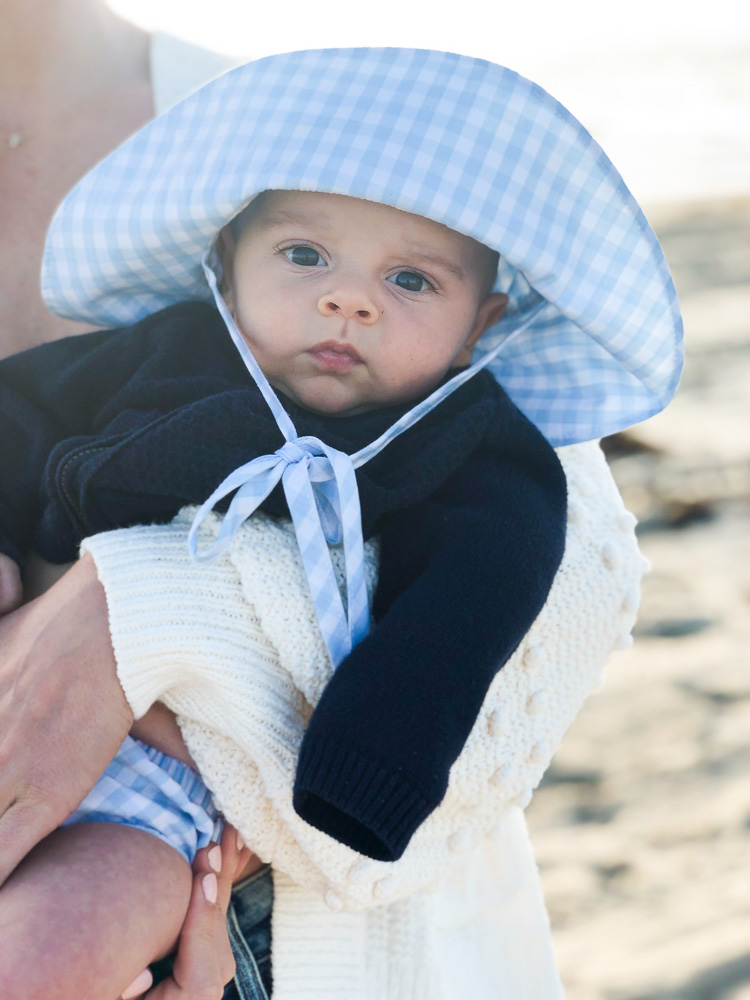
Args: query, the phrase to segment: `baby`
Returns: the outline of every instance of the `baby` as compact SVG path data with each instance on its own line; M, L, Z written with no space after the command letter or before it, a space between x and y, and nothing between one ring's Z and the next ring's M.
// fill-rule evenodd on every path
M218 502L226 512L214 550L225 551L242 521L258 508L271 519L293 519L317 620L335 671L314 707L300 750L294 782L294 809L306 823L375 861L398 861L418 827L437 808L493 678L519 644L544 604L565 548L566 482L552 443L583 441L626 425L665 405L677 381L679 336L673 289L654 238L614 170L581 127L544 92L501 67L448 54L389 49L277 56L227 74L149 126L99 165L65 202L47 244L46 299L61 311L123 327L58 342L10 359L0 366L0 546L5 607L18 599L19 566L31 550L58 565L74 559L85 537L130 525L167 523L186 505ZM1 891L3 997L61 997L114 997L150 959L172 947L188 901L190 860L215 834L218 812L171 723L147 718L73 816L17 869ZM518 338L505 369L508 389L534 419L527 418L471 352L485 331L496 328ZM242 664L220 657L222 683L270 670L272 645L259 633ZM380 539L380 564L369 635L361 539ZM336 587L326 543L344 550L346 610ZM213 703L212 672L197 698L216 730L226 722ZM167 690L157 683L141 688L137 717ZM87 857L87 877L70 888L70 857ZM222 597L206 593L207 620L220 617Z
M443 797L448 770L468 735L490 679L537 616L563 553L566 482L552 448L510 402L489 373L479 373L416 428L395 441L360 489L364 533L382 532L382 561L374 611L380 624L341 666L336 678L356 677L360 709L344 691L320 702L301 761L295 805L308 821L365 854L387 859L400 856L413 830ZM503 314L506 297L491 290L497 268L496 252L435 222L374 203L322 193L273 191L262 194L219 236L225 299L256 361L300 427L352 451L376 436L469 359L478 337ZM198 303L168 309L133 328L71 339L16 356L0 367L4 465L16 474L3 476L3 593L17 597L18 561L27 546L58 560L70 555L86 533L165 518L203 495L238 458L275 449L277 433L221 329L217 313ZM213 836L216 809L195 774L173 757L180 731L161 717L140 719L138 731L152 746L130 741L66 827L26 860L0 892L0 919L13 930L12 954L24 974L16 985L25 997L34 996L27 977L44 984L44 942L55 938L55 976L60 996L114 996L146 962L173 945L185 913L191 856ZM391 804L401 798L408 812L397 820L373 801L346 802L329 784L342 765L333 759L326 774L308 763L325 740L343 754L349 727L366 749L376 692L411 708L408 732L394 719L391 732L371 734L385 764L408 774L402 788L391 783ZM85 853L92 872L116 856L106 880L76 881L75 926L67 906L66 861L70 853ZM71 466L81 449L107 458L106 483L97 473L76 488L77 531L70 519ZM75 954L74 941L101 958L101 977L74 961L66 971L59 957ZM170 823L195 828L170 840L169 821L142 818L155 801L174 813ZM129 793L128 813L105 804L111 788ZM138 924L137 941L122 949L123 916ZM504 591L505 600L490 629L477 624ZM166 426L171 455L149 439ZM41 509L30 500L40 479L48 489ZM283 501L269 497L266 509L283 515ZM507 590L508 559L516 582L515 594ZM144 885L160 904L143 907ZM442 468L429 470L440 443ZM163 775L178 783L170 796ZM407 750L417 736L420 753ZM160 781L147 782L157 766Z

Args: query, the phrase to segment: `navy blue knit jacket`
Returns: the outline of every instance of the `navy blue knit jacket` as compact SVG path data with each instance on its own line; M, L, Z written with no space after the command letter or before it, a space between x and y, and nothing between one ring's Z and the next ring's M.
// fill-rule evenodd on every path
M544 603L564 550L566 503L565 477L554 451L487 372L481 372L357 472L365 537L381 534L380 577L374 600L375 628L339 666L314 711L302 745L294 787L294 806L303 819L362 853L383 861L399 859L416 828L444 798L450 769L473 726L492 678L514 651ZM74 559L82 537L112 528L170 520L183 505L202 502L229 472L255 456L274 452L284 440L213 307L187 302L165 310L129 328L74 337L24 352L0 363L0 550L21 562L30 549L57 563ZM409 407L392 407L341 420L312 413L283 400L300 435L313 435L350 454L378 436ZM287 516L284 495L278 487L261 506L270 514Z

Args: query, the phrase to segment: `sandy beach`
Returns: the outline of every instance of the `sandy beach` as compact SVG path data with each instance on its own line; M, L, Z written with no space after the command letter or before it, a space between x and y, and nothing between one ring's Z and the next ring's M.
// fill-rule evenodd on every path
M734 199L673 208L653 220L668 259L683 306L687 345L687 367L675 402L661 415L606 443L614 475L629 507L638 517L640 543L653 568L645 579L634 647L612 657L602 689L592 695L565 740L528 811L568 1000L750 1000L750 674L748 670L750 625L750 200Z

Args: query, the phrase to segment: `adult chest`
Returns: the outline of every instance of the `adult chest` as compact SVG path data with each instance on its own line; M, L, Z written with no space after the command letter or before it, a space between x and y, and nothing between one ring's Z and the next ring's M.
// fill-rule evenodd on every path
M40 287L41 265L46 232L56 207L70 188L100 159L150 117L152 106L149 94L142 94L126 106L101 107L45 121L30 114L28 129L13 125L21 139L13 149L9 140L10 128L3 130L0 151L0 339L0 357L55 339L92 329L90 325L62 319L49 312L42 299Z

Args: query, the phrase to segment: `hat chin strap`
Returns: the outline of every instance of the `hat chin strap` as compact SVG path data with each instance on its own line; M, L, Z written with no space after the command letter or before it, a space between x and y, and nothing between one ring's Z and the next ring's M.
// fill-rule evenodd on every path
M235 470L222 482L196 513L188 537L189 552L196 561L211 561L226 552L236 533L281 480L294 527L320 628L332 665L337 667L369 630L369 610L364 571L364 551L359 498L354 469L362 466L491 361L532 322L545 301L538 304L519 326L479 362L456 375L411 409L377 439L351 456L312 436L299 437L293 423L254 358L220 292L210 252L201 261L217 307L248 370L267 403L287 443L271 455L260 456ZM215 542L206 550L198 550L199 528L217 502L235 491ZM345 612L330 554L331 545L342 545L344 555L347 608Z

